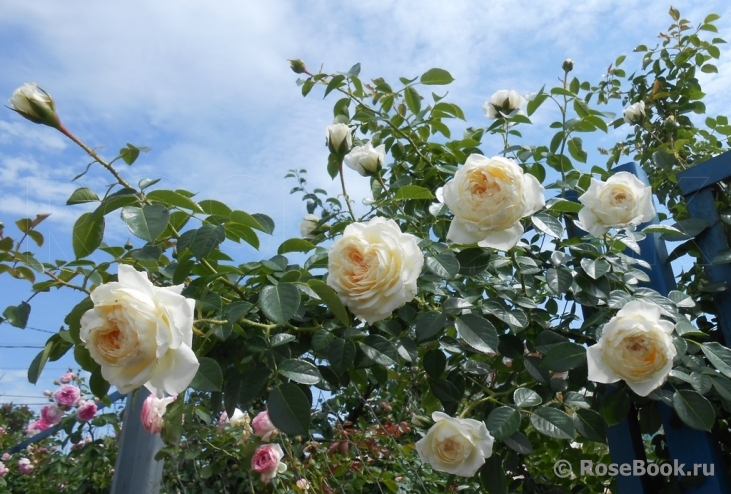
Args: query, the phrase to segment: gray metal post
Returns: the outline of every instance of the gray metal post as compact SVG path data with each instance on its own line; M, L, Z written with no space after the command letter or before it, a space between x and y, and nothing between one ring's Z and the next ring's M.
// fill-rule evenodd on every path
M164 444L159 434L151 434L143 427L140 417L144 401L150 393L147 389L143 387L129 395L125 410L113 480L111 494L158 494L161 486L163 467L163 461L156 461L154 457Z

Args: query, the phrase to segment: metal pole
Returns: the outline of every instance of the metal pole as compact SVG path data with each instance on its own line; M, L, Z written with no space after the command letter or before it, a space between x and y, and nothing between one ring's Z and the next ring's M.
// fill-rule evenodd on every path
M143 387L129 395L125 409L122 430L119 439L119 445L111 491L111 494L159 494L161 485L163 468L163 461L156 461L154 457L164 445L159 434L151 434L143 427L140 417L144 401L151 393Z

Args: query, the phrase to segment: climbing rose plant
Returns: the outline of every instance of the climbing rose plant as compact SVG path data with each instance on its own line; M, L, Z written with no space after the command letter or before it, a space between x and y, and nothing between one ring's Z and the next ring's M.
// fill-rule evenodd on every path
M47 215L17 221L20 239L0 239L2 271L31 282L35 293L63 287L88 295L65 317L66 326L51 337L28 371L34 383L46 363L72 350L97 397L105 397L111 384L126 392L145 386L153 392L142 413L145 426L165 439L166 482L178 486L200 481L213 488L235 487L252 492L479 492L542 492L550 486L567 493L582 485L596 493L611 485L612 478L553 475L553 462L565 458L578 473L581 458L608 464L607 428L638 412L643 432L656 437L645 445L651 461L668 462L658 407L664 402L686 426L705 431L727 431L731 400L731 350L723 345L701 268L680 275L679 289L663 295L643 285L649 280L638 243L652 234L687 240L677 255L701 256L688 242L701 230L689 228L675 173L726 151L731 130L726 117L690 118L706 112L696 72L714 73L722 39L701 36L716 31L712 14L695 28L671 8L672 25L655 48L640 46L641 68L627 76L621 55L596 85L572 76L574 61L563 62L558 86L523 96L514 90L498 90L483 106L486 118L456 135L452 123L466 118L462 108L435 93L454 80L448 71L436 68L396 84L380 78L363 79L359 63L346 72L310 72L301 60L290 61L304 97L314 91L334 98L334 123L324 131L330 158L322 165L333 179L333 192L308 188L305 169L288 171L305 205L299 236L284 241L273 258L243 262L225 253L230 244L244 242L256 248L276 225L264 214L233 210L220 200L199 198L189 191L166 189L157 178L130 184L115 164L133 165L147 148L128 144L108 161L62 125L53 98L34 84L23 85L9 100L14 112L62 132L111 175L116 184L101 194L82 186L69 197L67 205L92 204L95 209L80 215L71 232L76 261L43 264L21 248L26 237L43 244L37 228ZM342 167L352 168L371 187L364 214L355 215ZM144 245L113 246L104 242L107 222L119 219ZM587 134L624 128L628 136L610 149L584 149ZM544 129L543 142L525 143L521 133L538 111L554 121ZM32 307L26 300L4 310L5 321L24 328ZM650 187L629 173L612 169L624 158L636 160L649 175ZM718 185L718 208L731 208L727 187ZM109 258L98 263L87 258L99 250ZM656 212L652 194L668 213ZM674 478L656 477L652 482L670 484ZM657 216L661 224L645 227Z

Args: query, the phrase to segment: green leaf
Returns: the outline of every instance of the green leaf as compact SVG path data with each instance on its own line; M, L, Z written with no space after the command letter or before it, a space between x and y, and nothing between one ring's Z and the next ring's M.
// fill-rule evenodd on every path
M147 193L147 197L150 201L162 203L167 205L190 210L196 212L203 212L202 208L195 202L189 198L177 192L169 190L155 190Z
M150 149L146 147L138 147L131 144L127 142L127 147L120 149L119 155L127 165L131 165L135 162L139 155L141 150L142 151L146 152Z
M424 199L434 199L433 194L427 189L423 187L415 185L407 185L398 189L395 194L394 199L397 200Z
M573 369L586 361L586 348L578 344L567 342L563 342L551 347L543 359L542 365L555 372L563 372Z
M293 252L308 252L317 247L307 240L299 238L292 238L284 241L279 247L277 253L281 255L286 253Z
M706 64L701 67L701 71L704 73L718 73L718 70L716 66L712 64Z
M433 257L426 257L426 264L428 269L441 278L448 279L453 279L459 273L460 265L454 253L450 251L446 251Z
M577 202L560 199L553 202L548 205L549 209L554 211L576 213L580 212L583 207L583 205Z
M533 411L530 419L533 426L537 431L547 436L559 439L573 439L575 434L575 429L571 418L564 412L555 408L543 407Z
M586 163L587 158L587 154L582 145L582 140L577 137L572 137L568 142L568 149L571 156L577 161L582 163Z
M501 440L512 435L519 428L521 420L521 416L519 411L509 406L501 406L491 411L486 422L487 428L495 439Z
M498 453L493 453L490 457L486 458L484 465L479 469L480 481L485 491L489 494L507 494L507 481L505 472L506 468L503 467L502 458Z
M146 205L141 208L129 206L123 208L121 214L122 218L131 232L138 237L150 243L154 243L157 238L167 226L169 219L169 212L165 206L161 204Z
M516 406L520 408L531 407L539 405L542 403L542 399L539 394L532 390L527 388L519 388L514 391L513 398Z
M404 97L406 104L409 109L414 115L418 114L421 108L421 98L417 91L413 87L409 86L404 89Z
M449 319L446 313L434 311L428 311L419 316L416 323L415 330L417 343L421 343L430 340L442 330L449 320Z
M531 219L533 224L536 228L538 230L556 238L560 238L563 234L564 229L562 224L554 217L546 213L536 213Z
M242 239L253 247L258 250L260 245L259 239L255 232L249 227L239 223L228 222L224 224L226 235L229 239L236 241Z
M398 359L398 354L396 348L387 340L383 336L377 335L369 335L364 340L359 343L360 348L366 356L378 364L389 366L397 363Z
M618 424L627 418L631 405L629 397L625 389L620 389L607 393L604 397L601 412L608 425L611 426Z
M356 347L352 340L347 340L340 338L336 338L330 345L327 352L328 360L333 371L338 375L344 374L353 363L356 355Z
M489 267L490 253L487 249L479 248L468 248L470 249L465 249L456 254L457 262L458 260L460 266L459 273L465 275L479 275Z
M595 411L587 409L578 409L573 416L573 422L575 427L579 434L592 441L603 443L607 443L606 436L607 429L604 419Z
M100 201L99 197L91 189L84 187L75 190L69 198L66 203L66 205L71 205L92 202L96 201Z
M678 390L673 396L673 406L681 420L691 427L699 430L710 431L713 427L715 420L715 413L713 407L709 401L697 392L689 390Z
M110 388L110 384L104 379L101 373L101 367L92 372L89 381L89 388L93 395L100 398L104 398L107 394ZM165 416L169 418L167 413Z
M193 254L199 259L203 258L209 255L215 247L225 240L225 228L222 224L216 226L208 224L204 224L203 226L195 230L190 230L182 234L178 240L177 251L181 252L189 246Z
M281 431L286 434L294 436L299 435L303 435L309 437L310 413L310 401L302 390L297 385L290 383L284 383L273 389L268 396L267 405L268 414L274 425Z
M461 337L473 348L479 352L488 354L497 352L498 348L499 340L497 332L494 327L487 319L475 314L466 314L456 319L456 327Z
M504 438L503 441L509 448L518 453L524 455L530 455L533 451L532 445L529 440L524 434L517 430L512 436Z
M74 253L77 259L86 257L95 251L101 245L105 227L105 221L103 216L87 212L81 215L75 223L72 232L73 237L72 242Z
M4 311L2 315L6 319L8 323L15 327L22 329L26 327L31 309L31 306L27 302L23 301L17 306L8 306Z
M243 409L247 408L252 402L261 398L261 396L265 391L269 380L272 374L271 370L264 366L260 366L243 373L241 384L239 389L238 402L239 406Z
M446 407L450 405L454 406L458 403L462 396L462 394L455 384L450 381L443 379L430 382L430 390L439 400Z
M322 380L322 376L316 367L311 363L307 361L298 359L288 359L278 364L277 372L283 376L291 380L301 384L310 385L318 384Z
M421 75L420 81L421 83L427 85L445 85L449 84L455 80L448 71L441 69L437 68L433 68Z
M300 292L294 284L290 283L280 283L275 286L269 285L264 287L261 291L259 300L259 304L263 312L269 320L282 325L286 324L289 320L296 312L300 304Z
M429 377L433 379L438 379L446 369L447 360L446 357L442 351L438 349L433 349L425 353L422 361L424 369Z
M345 327L349 327L351 323L348 313L337 294L325 283L320 280L315 279L311 279L307 281L308 286L314 291Z
M217 361L211 358L205 357L198 357L199 365L200 363L198 370L190 384L190 388L200 391L205 391L212 392L221 391L223 384L223 375L220 367Z
M200 208L207 214L216 216L220 216L229 217L232 211L227 205L219 201L210 199L208 200L203 200L199 202Z
M561 268L558 269L554 268L550 268L547 272L546 276L547 286L552 293L556 295L561 295L569 290L572 284L573 280L572 274L569 270Z
M710 362L723 374L731 378L731 350L716 342L710 342L701 344L701 349Z
M273 220L268 216L260 213L256 213L250 216L262 227L258 228L265 233L269 234L273 234L275 228L275 224Z
M596 260L585 258L581 258L581 265L584 270L591 278L596 279L600 278L609 271L610 267L610 263L602 259Z

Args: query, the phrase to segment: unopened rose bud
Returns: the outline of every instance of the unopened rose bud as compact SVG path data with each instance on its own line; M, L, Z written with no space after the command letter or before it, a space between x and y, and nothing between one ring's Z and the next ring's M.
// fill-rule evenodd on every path
M676 118L673 116L675 115L669 115L665 120L665 124L669 126L675 126L676 124Z
M307 69L304 62L300 59L291 59L293 60L289 60L290 66L290 67L294 73L298 74L306 73Z
M351 150L352 146L352 135L349 127L342 123L331 125L326 128L327 145L332 153L343 156Z
M563 61L562 65L562 69L567 73L573 70L574 64L573 60L569 58L568 58Z
M44 124L54 128L59 128L61 124L56 112L53 100L49 94L34 83L27 83L14 91L9 101L12 106L12 110L29 120L38 124Z
M132 250L134 246L133 245L131 242L131 241L128 240L125 244L124 247L126 250Z

